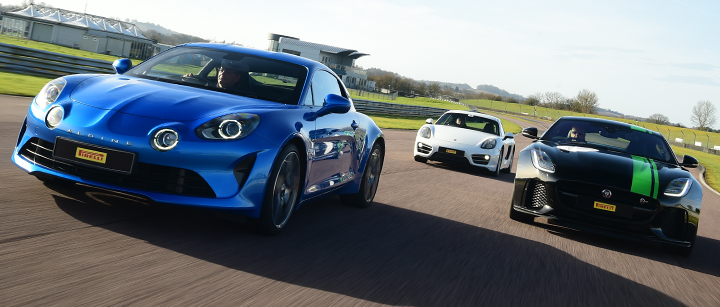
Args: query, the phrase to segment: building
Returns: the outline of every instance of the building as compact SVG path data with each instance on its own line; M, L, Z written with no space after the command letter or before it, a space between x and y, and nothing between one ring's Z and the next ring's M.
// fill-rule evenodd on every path
M12 12L4 12L0 29L0 34L14 36L78 49L93 52L123 57L146 59L155 53L154 42L141 34L140 30L133 24L98 16L53 8L48 8L32 4L25 9Z
M361 53L356 50L337 47L314 43L303 41L294 37L270 33L268 36L270 43L268 49L269 51L282 52L292 54L320 62L324 64L335 72L340 77L346 87L356 89L367 90L371 91L375 89L375 82L367 79L367 72L360 69L354 68L355 60L369 54Z

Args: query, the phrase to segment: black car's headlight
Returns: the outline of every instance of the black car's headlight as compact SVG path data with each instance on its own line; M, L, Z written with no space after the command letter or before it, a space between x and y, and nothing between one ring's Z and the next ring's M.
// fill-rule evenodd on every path
M38 106L44 109L46 106L55 102L66 85L67 81L62 78L58 78L51 81L44 86L36 97L35 101Z
M667 186L664 192L665 196L680 197L684 197L688 192L692 183L692 181L688 178L679 178L671 181Z
M492 138L491 139L487 139L481 143L480 147L484 149L494 149L497 144L497 143L496 139Z
M254 131L257 127L260 121L260 119L258 115L246 113L234 113L215 118L194 129L197 136L203 139L216 140L230 140L239 139L245 137Z
M420 129L420 136L424 138L428 138L428 140L431 136L431 129L429 127L425 126Z
M555 173L555 168L553 163L549 156L544 152L540 150L534 149L530 151L531 153L533 165L538 169L550 173Z

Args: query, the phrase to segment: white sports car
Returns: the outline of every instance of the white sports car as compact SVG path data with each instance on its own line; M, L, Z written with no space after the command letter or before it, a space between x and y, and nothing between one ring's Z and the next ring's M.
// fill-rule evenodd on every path
M515 146L514 135L504 131L501 121L497 118L486 114L470 111L451 110L442 115L433 125L431 117L426 122L418 131L414 148L414 157L416 161L425 163L429 160L473 166L483 168L492 172L494 176L498 176L500 171L508 172L512 169Z

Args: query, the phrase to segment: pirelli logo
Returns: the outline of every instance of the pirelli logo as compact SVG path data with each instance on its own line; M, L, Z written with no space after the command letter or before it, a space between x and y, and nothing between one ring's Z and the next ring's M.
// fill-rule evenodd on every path
M100 152L87 149L79 147L77 147L75 157L77 158L105 164L106 163L107 153Z
M607 211L614 212L616 211L616 206L614 205L607 204L600 202L595 201L594 204L594 208Z

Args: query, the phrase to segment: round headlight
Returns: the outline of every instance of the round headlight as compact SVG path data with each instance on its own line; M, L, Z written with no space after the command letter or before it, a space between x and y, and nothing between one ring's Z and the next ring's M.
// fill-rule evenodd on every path
M57 127L63 119L64 115L64 111L62 107L58 106L55 106L48 111L46 115L45 123L48 128L53 129Z
M178 143L179 139L178 133L171 129L161 129L155 133L151 140L151 144L154 149L161 151L166 151L170 150L175 147Z
M431 136L431 129L429 127L425 126L420 129L420 136L424 138L430 138Z
M232 119L233 120L225 120L219 125L218 132L221 137L225 139L229 139L236 138L242 133L242 127L240 123L236 120Z

